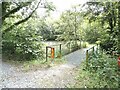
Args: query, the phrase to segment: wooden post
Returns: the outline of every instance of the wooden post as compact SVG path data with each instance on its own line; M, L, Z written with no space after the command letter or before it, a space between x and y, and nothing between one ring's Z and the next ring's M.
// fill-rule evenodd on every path
M49 56L53 59L51 59L51 63L55 63L54 62L55 50L52 46L51 48L51 56Z
M88 49L86 52L86 68L88 65Z
M82 48L81 45L81 39L80 42L80 50Z
M54 48L51 48L51 58L54 59Z
M97 43L96 52L97 54L98 52L98 45Z
M61 49L62 51L62 46L61 48L62 44L60 44L60 59L62 55Z
M93 55L94 53L94 45L93 47Z
M48 51L48 47L46 45L46 63L47 61Z
M70 40L69 52L71 52L71 42Z
M98 43L98 53L100 53L100 45Z
M97 50L98 48L98 43L97 45Z

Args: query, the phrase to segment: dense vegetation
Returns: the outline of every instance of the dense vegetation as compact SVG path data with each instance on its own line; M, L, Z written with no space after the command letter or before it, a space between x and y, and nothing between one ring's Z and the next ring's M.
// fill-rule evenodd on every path
M42 18L38 20L39 16L38 18L36 11L38 7L45 8L46 10L46 15L43 17L46 17L51 10L55 10L52 4L53 3L43 2L41 0L38 2L39 1L25 2L2 2L2 37L3 41L2 42L2 46L3 56L5 55L12 57L13 59L24 60L29 60L38 58L41 59L43 58L43 53L41 40L45 38L49 35L50 31L48 30L48 26Z
M111 58L111 56L105 54L105 53L103 54L101 53L95 56L97 56L96 58L93 54L92 60L91 58L89 62L89 67L88 65L87 69L84 61L80 67L79 72L79 76L77 78L77 82L74 86L74 87L89 88L118 88L119 84L118 85L119 79L119 73L117 65L116 58Z
M44 2L41 0L38 2L39 1L25 2L2 2L2 34L3 42L2 46L3 54L7 54L11 56L29 60L34 58L35 59L40 57L42 58L44 52L43 51L41 47L42 45L41 41L55 40L60 41L64 41L66 44L68 48L73 48L73 50L75 50L79 48L81 48L81 43L82 41L86 41L90 43L94 43L97 41L99 41L102 48L106 50L110 55L114 50L118 55L120 52L120 13L120 7L120 2L88 2L82 6L82 5L73 6L71 9L64 12L62 14L58 20L50 22L47 18L50 17L50 11L56 10L55 9L54 5L50 2ZM36 11L38 7L40 8L44 8L46 12L45 16L39 17ZM80 44L77 44L79 40Z
M120 39L119 41L120 33L119 35L120 31L120 13L119 15L120 11L120 2L88 2L86 8L87 6L88 10L86 14L85 14L89 20L91 22L89 23L94 22L99 22L101 23L97 26L102 27L102 29L104 32L104 34L101 33L101 37L99 39L101 42L101 47L108 51L110 52L108 53L112 53L112 51L117 51L117 53L120 53Z
M34 0L30 2L0 2L0 6L2 3L2 17L0 17L0 22L2 19L2 30L2 41L0 37L0 39L2 42L2 52L3 58L5 57L9 57L15 60L21 60L25 61L30 60L40 60L44 59L44 56L45 50L43 50L43 45L42 41L57 41L64 42L66 46L63 48L67 47L67 49L63 51L71 50L72 51L82 48L82 43L84 42L88 42L92 44L96 43L101 45L99 46L103 49L104 53L94 54L90 60L87 69L84 61L80 68L80 72L79 74L78 81L74 87L79 87L81 86L93 88L102 87L102 88L106 87L107 88L118 87L118 81L119 83L118 77L119 73L117 70L117 59L120 54L120 1L118 2L88 2L83 5L78 5L71 7L71 9L65 11L61 14L60 18L54 21L50 20L50 12L55 10L55 5L54 7L53 3L42 0ZM45 15L41 16L38 15L37 11L38 7L45 10ZM114 51L114 54L117 56L112 56ZM84 46L86 47L86 43L84 43L85 45ZM1 46L0 49L1 51Z
M119 86L119 74L117 61L118 57L120 54L120 43L119 39L120 35L120 14L120 2L87 2L89 3L85 4L85 8L87 8L87 14L85 10L85 18L89 19L89 24L92 29L86 31L89 33L86 33L88 38L86 39L91 43L96 41L100 43L100 47L103 49L104 53L101 53L93 55L91 59L89 59L89 63L86 69L85 63L84 61L82 65L80 68L80 73L77 79L78 79L78 81L75 85L74 87L82 87L80 86L87 88L118 88ZM116 56L113 55L113 51L114 51ZM94 38L93 36L94 34ZM91 40L90 38L91 36Z

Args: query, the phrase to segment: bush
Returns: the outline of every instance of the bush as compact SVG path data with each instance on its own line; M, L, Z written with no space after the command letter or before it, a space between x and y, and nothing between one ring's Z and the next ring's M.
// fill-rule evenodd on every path
M110 56L108 55L98 55L97 59L96 57L92 57L92 58L89 63L89 67L88 70L89 72L94 74L95 73L98 75L96 76L99 80L98 84L99 83L102 82L107 83L105 85L101 84L100 83L100 88L101 86L104 87L113 88L114 87L118 87L118 67L116 58L110 58Z
M98 54L96 58L93 54L92 59L89 60L88 68L86 68L86 62L83 62L80 67L79 72L79 76L77 78L77 82L74 86L76 89L76 87L83 88L118 88L119 76L118 67L116 58L110 58L110 56L105 54L99 54L99 56Z
M3 54L8 56L8 55L13 58L21 60L28 60L41 58L42 60L43 56L42 45L40 42L41 37L38 35L36 30L31 28L27 26L25 27L17 27L10 32L6 33L3 38L3 42L2 46Z
M82 44L82 48L86 48L88 46L88 42L83 42Z

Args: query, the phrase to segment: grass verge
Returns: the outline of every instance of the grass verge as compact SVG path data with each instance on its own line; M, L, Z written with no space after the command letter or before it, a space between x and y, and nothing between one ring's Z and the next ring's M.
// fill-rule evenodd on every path
M25 72L32 70L44 69L52 67L58 65L65 63L66 63L66 60L63 58L55 58L54 60L50 59L48 59L47 63L46 60L36 60L24 61L10 60L4 60L4 62L8 63L18 68L22 71L26 71Z
M109 55L103 54L99 55L97 57L93 56L91 60L89 62L89 67L86 68L85 64L86 65L85 61L81 63L79 70L79 75L75 78L78 78L75 80L77 80L76 84L73 86L71 87L76 88L118 88L119 77L118 77L120 74L118 70L117 59L115 58L111 58Z

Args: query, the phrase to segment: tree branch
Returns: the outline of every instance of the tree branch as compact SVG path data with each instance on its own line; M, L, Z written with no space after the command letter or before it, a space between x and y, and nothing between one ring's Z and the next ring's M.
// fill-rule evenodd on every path
M13 14L18 11L23 7L28 6L31 2L26 3L28 4L20 5L7 13L6 14L2 16L2 17L3 22L5 18L11 16L9 15Z
M15 26L25 22L31 17L38 7L41 1L42 0L40 0L36 8L32 11L30 15L22 20L19 21L15 23L6 29L5 29L3 33L4 35L7 31L8 32Z

